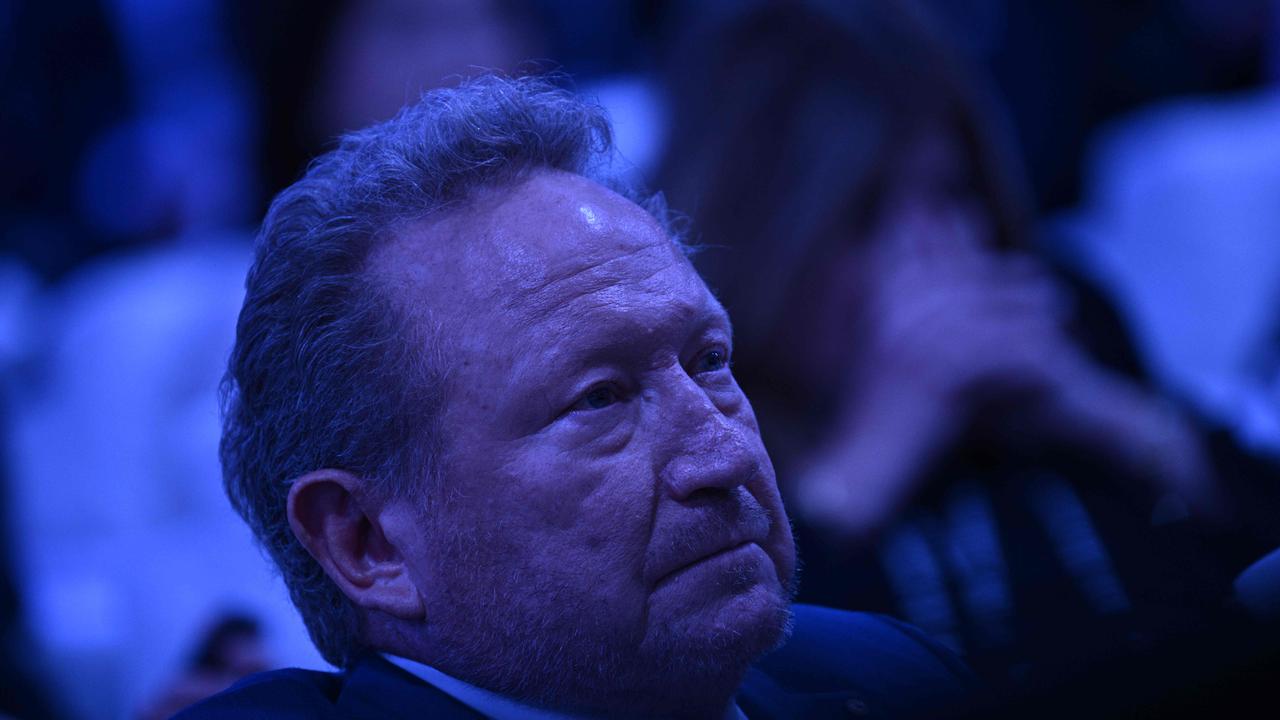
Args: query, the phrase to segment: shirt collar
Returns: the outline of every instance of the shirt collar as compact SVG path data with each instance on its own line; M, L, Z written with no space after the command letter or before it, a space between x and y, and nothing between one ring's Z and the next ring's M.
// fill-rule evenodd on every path
M592 720L591 716L578 715L555 711L526 704L460 680L426 664L384 652L383 658L476 711L495 720ZM747 720L745 715L734 701L729 703L722 720Z

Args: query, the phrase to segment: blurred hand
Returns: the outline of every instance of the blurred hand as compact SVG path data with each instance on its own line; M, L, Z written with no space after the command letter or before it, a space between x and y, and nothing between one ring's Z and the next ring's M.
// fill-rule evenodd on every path
M914 495L929 463L979 421L999 441L1036 449L1052 444L1098 455L1127 474L1150 482L1159 494L1175 493L1191 507L1213 505L1211 481L1194 437L1176 415L1137 388L1093 364L1062 331L1066 305L1060 292L1033 258L990 251L979 220L957 207L932 209L916 202L890 210L866 253L856 257L867 293L859 360L847 388L839 419L808 471L799 478L798 501L810 517L856 538L874 535Z
M899 398L928 408L946 437L967 424L976 412L986 407L1044 396L1069 379L1070 370L1086 365L1062 331L1063 305L1060 293L1032 258L997 253L986 249L977 221L956 207L939 211L912 204L898 209L884 224L880 236L873 238L863 277L869 288L861 360L845 407L855 407L877 393L867 393L871 385L891 385Z

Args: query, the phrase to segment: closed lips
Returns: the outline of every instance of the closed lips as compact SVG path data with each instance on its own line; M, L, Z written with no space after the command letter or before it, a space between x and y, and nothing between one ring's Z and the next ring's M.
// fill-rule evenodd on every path
M673 569L658 579L657 585L661 586L685 570L698 564L716 559L717 558L740 550L757 543L751 540L748 540L725 547L693 560Z

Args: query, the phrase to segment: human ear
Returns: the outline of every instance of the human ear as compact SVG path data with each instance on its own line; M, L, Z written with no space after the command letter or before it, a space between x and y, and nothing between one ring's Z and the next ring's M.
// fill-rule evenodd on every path
M325 469L311 472L295 480L288 495L287 514L293 533L336 585L355 605L370 610L377 610L405 620L421 620L424 616L423 601L400 549L387 540L377 507L365 497L363 480L346 471Z

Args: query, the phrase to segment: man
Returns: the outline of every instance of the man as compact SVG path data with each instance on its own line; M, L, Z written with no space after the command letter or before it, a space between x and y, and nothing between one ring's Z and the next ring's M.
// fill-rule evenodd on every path
M595 716L772 717L850 711L893 716L960 696L965 676L955 661L913 631L886 620L812 608L798 609L791 641L751 666L788 637L796 562L790 530L751 408L730 374L730 322L666 228L661 201L646 201L647 211L599 178L610 130L600 111L539 80L484 79L433 93L389 122L349 136L276 199L263 226L227 377L223 461L229 496L276 561L318 648L342 675L281 671L251 678L183 717L562 717Z

